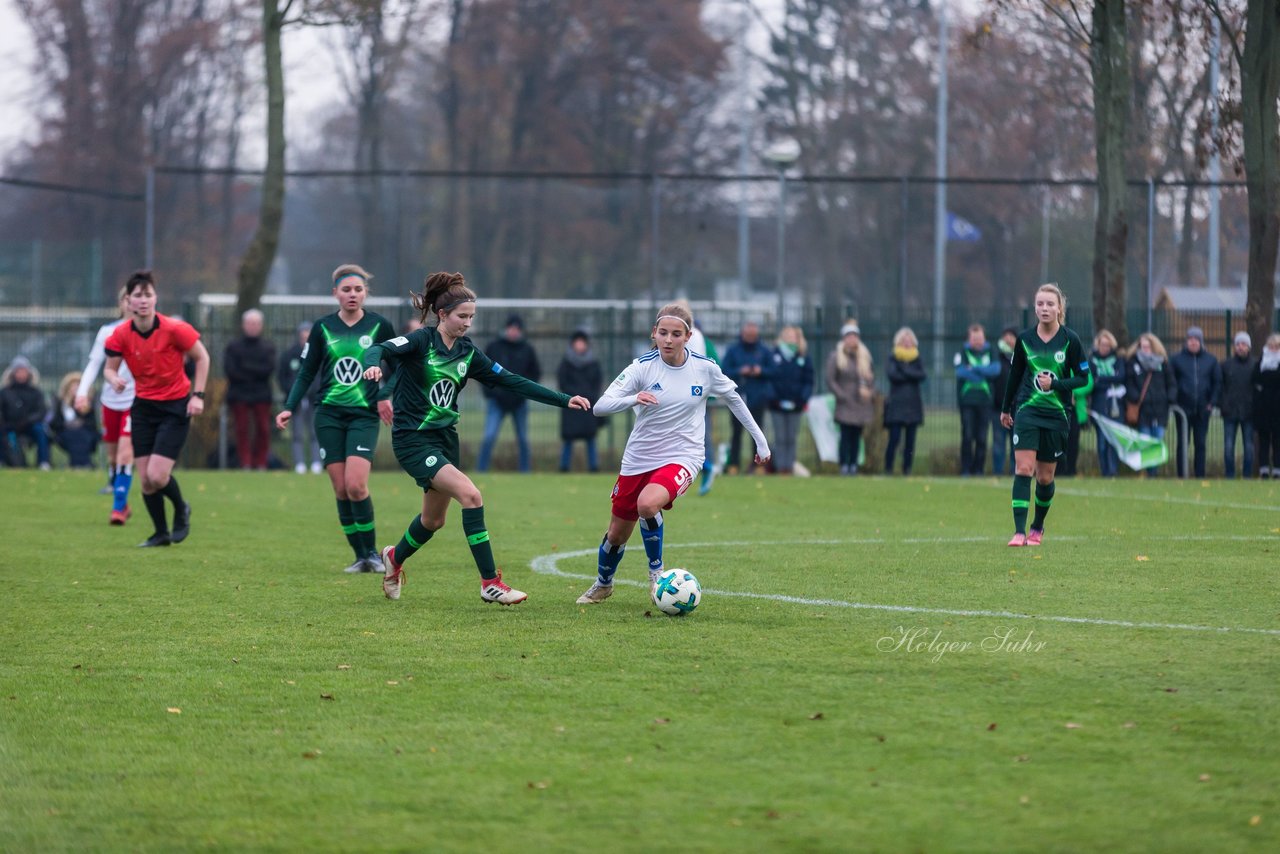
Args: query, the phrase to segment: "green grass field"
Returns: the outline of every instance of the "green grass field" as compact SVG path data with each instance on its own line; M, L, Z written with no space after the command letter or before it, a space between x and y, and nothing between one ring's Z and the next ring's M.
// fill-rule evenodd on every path
M1042 548L1011 550L1008 481L724 478L707 498L685 497L667 517L667 563L695 571L708 595L690 618L660 616L640 586L624 586L601 607L573 604L594 573L594 551L607 520L610 476L479 476L499 565L530 601L511 609L482 604L458 515L410 564L402 600L387 602L375 576L350 576L328 485L321 477L181 471L195 513L191 540L167 550L135 550L150 528L141 509L126 529L108 528L99 474L0 471L5 536L0 567L0 850L472 850L1273 851L1280 847L1280 597L1276 582L1280 489L1268 483L1062 480ZM382 543L396 539L420 501L408 477L379 472L372 482ZM635 583L645 575L638 536L619 574Z

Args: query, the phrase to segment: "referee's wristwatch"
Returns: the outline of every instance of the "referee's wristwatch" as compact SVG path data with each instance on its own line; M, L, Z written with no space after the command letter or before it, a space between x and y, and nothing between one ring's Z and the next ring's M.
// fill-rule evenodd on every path
M204 400L207 394L203 391L192 391L191 396Z

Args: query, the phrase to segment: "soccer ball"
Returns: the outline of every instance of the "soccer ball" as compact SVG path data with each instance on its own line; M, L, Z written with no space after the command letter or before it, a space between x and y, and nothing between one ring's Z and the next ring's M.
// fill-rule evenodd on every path
M700 602L702 597L700 585L696 578L685 569L673 569L662 572L651 592L651 597L656 607L667 615L680 616L692 612Z

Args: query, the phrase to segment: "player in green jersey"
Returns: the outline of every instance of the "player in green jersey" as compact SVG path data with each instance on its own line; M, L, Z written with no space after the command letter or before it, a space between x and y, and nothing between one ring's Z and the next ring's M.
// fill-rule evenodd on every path
M384 572L376 544L373 503L368 490L369 473L378 438L379 419L388 424L392 423L391 381L380 390L377 383L363 380L361 357L374 345L396 335L392 325L384 316L363 309L372 276L358 265L345 263L333 272L333 293L340 310L316 321L301 354L301 364L282 411L276 416L276 425L284 431L314 378L320 377L314 420L314 430L336 499L340 524L356 559L344 572Z
M1066 299L1056 284L1043 284L1036 292L1034 306L1038 324L1018 336L1006 387L1000 418L1003 427L1012 429L1015 464L1012 504L1016 532L1008 546L1037 546L1042 542L1044 520L1052 503L1056 465L1065 453L1069 422L1074 410L1073 391L1088 384L1089 365L1078 335L1062 325L1065 319ZM1036 479L1034 515L1029 532L1026 527L1033 473Z
M399 365L394 394L393 448L402 467L423 490L422 512L414 517L397 545L383 548L381 558L386 570L383 582L385 596L398 600L404 579L403 564L444 525L450 500L462 506L463 529L481 575L481 600L507 605L523 602L527 595L504 584L496 567L484 519L483 499L479 490L461 470L457 430L459 394L469 379L508 389L528 399L560 407L590 411L592 403L582 396L570 397L508 371L481 352L466 335L476 314L476 294L466 286L463 274L439 272L427 277L423 294L412 294L414 308L420 312L424 322L433 317L437 323L371 347L363 356L364 378L373 382L382 379L381 360Z

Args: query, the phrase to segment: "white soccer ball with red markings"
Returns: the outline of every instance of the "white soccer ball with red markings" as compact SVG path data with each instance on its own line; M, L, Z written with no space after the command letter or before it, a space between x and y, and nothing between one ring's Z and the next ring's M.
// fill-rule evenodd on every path
M702 593L698 580L686 569L678 568L665 571L660 575L651 592L651 597L656 607L664 613L674 616L682 616L690 613L701 603Z

